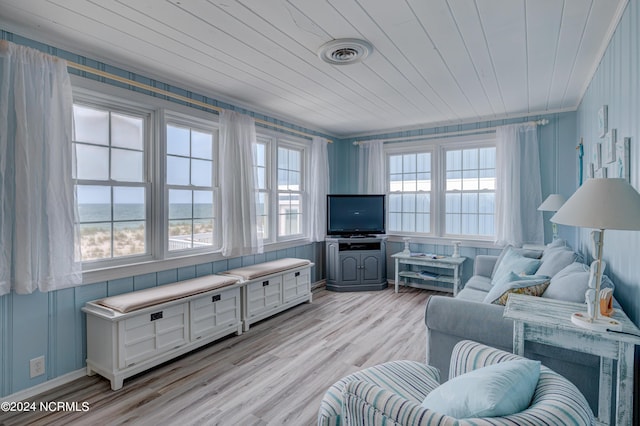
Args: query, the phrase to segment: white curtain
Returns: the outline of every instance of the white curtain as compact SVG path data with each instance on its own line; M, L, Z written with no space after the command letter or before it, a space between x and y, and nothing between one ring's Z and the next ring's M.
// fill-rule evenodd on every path
M324 241L326 234L326 199L329 189L329 174L327 140L318 136L312 138L312 143L310 165L310 183L309 198L308 202L309 210L307 225L308 225L307 233L311 241Z
M496 200L496 243L500 245L509 245L520 246L525 243L542 244L544 240L542 213L537 210L542 200L539 152L536 125L528 123L498 127L496 131L496 169L497 177Z
M358 191L362 194L383 194L386 192L385 183L385 166L383 144L383 140L374 140L359 143L358 170Z
M78 253L79 247L78 233L74 223L75 196L72 178L72 116L73 102L71 85L65 61L22 46L1 40L0 45L0 295L13 291L19 294L29 294L36 290L50 291L80 284L82 279Z
M220 113L220 179L222 214L222 240L221 251L224 256L237 256L263 252L263 239L258 236L256 218L257 184L253 156L253 152L256 141L255 123L252 117L232 111L225 110Z

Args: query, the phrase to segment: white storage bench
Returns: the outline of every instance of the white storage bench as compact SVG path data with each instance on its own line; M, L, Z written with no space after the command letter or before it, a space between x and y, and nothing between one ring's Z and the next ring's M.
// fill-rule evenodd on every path
M285 258L277 260L234 269L222 272L224 275L236 277L241 280L243 292L242 299L243 303L242 318L245 331L249 330L251 324L299 304L312 301L312 296L310 284L310 269L314 264L308 260L295 258Z
M113 390L121 389L124 379L232 333L242 334L241 284L237 278L227 275L210 275L202 277L88 302L82 309L87 315L87 375L97 373L109 379Z

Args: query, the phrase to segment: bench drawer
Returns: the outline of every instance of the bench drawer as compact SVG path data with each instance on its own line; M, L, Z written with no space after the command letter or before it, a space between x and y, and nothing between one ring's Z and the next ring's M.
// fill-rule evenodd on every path
M214 334L218 329L222 329L236 325L240 322L241 311L240 288L235 288L212 295L209 295L195 299L190 302L190 315L191 313L190 325L191 341Z
M131 317L118 323L120 345L119 368L125 368L155 356L158 352L182 346L188 342L188 306L186 302L155 311Z
M266 311L276 308L281 304L282 292L282 276L277 276L264 280L260 280L247 284L247 314L249 317L258 315Z
M286 303L292 300L302 297L308 297L310 293L310 269L307 268L303 270L284 274L283 279L283 301Z

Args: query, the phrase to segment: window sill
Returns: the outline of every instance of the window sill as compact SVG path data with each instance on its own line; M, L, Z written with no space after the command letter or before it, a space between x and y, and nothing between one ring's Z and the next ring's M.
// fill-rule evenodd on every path
M152 260L115 266L83 270L83 285L130 277L185 267L237 258L225 257L219 252L210 252L156 260ZM309 240L305 238L304 239L290 240L289 241L265 244L263 253L296 247L303 245L310 244Z
M453 242L457 241L461 242L460 246L465 247L502 250L502 247L495 244L493 240L485 239L479 239L456 237L452 237L444 236L440 237L436 236L427 236L388 234L388 242L395 242L404 243L403 238L411 238L411 243L420 244L445 245L453 246Z

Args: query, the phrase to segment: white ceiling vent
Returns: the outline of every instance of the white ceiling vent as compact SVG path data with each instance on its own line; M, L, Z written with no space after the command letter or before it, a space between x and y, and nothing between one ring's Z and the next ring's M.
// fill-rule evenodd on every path
M359 62L365 59L373 51L373 47L368 41L357 39L336 39L322 45L318 50L318 57L329 64L338 65L344 65Z

